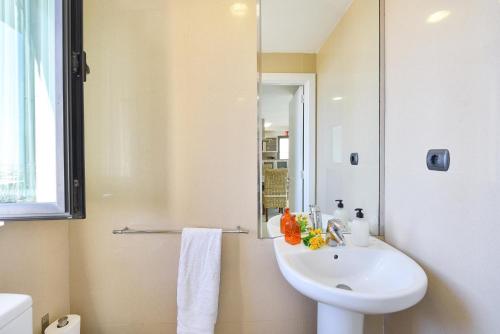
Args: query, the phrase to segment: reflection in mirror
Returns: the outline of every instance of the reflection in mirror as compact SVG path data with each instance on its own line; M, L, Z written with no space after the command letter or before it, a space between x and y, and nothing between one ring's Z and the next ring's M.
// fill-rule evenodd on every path
M259 229L261 237L280 237L280 218L286 207L295 214L304 213L308 215L310 225L314 215L309 214L312 209L320 209L322 229L333 216L345 222L345 232L349 232L349 222L355 215L355 208L362 208L373 235L380 235L379 211L380 139L380 98L382 89L380 84L379 21L379 0L329 0L312 2L301 0L260 0L260 38L259 69L260 73L259 94L259 135L260 151L259 155L260 215Z

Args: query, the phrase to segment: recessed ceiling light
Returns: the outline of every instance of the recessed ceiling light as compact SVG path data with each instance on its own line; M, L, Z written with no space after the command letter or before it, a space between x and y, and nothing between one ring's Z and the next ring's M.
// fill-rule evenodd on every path
M339 101L343 99L343 97L339 96L335 97L333 97L332 100L335 101Z
M432 15L429 15L426 21L429 23L436 23L441 21L448 17L450 15L450 11L446 10L442 10L431 14Z
M248 6L244 3L240 2L236 2L230 7L231 13L235 16L245 16L248 10Z
M272 124L271 122L265 122L264 125L265 128L269 128Z

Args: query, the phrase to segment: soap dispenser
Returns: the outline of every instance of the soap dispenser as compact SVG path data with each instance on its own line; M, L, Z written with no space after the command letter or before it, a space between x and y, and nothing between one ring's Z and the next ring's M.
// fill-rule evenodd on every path
M357 211L356 216L353 220L351 224L351 228L352 242L355 246L365 247L369 245L369 224L364 217L363 210L364 209L358 208L354 210Z
M333 219L340 224L343 230L342 232L348 232L348 222L349 218L348 214L344 208L343 200L338 199L340 200L335 200L337 207L334 212L332 218Z

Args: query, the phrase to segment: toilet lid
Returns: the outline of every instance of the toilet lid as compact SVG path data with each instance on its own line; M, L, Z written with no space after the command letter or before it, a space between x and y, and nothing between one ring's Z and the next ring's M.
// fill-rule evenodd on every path
M0 293L0 328L2 328L19 316L27 310L32 307L32 299L29 295L15 294L10 294Z

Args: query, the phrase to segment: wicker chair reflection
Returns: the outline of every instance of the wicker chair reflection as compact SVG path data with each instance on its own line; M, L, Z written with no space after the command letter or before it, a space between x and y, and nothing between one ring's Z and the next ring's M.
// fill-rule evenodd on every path
M268 212L270 208L278 208L280 212L281 210L287 207L287 187L288 169L284 168L278 169L264 169L264 180L263 203L264 212L265 210L266 221L268 221L269 216Z

